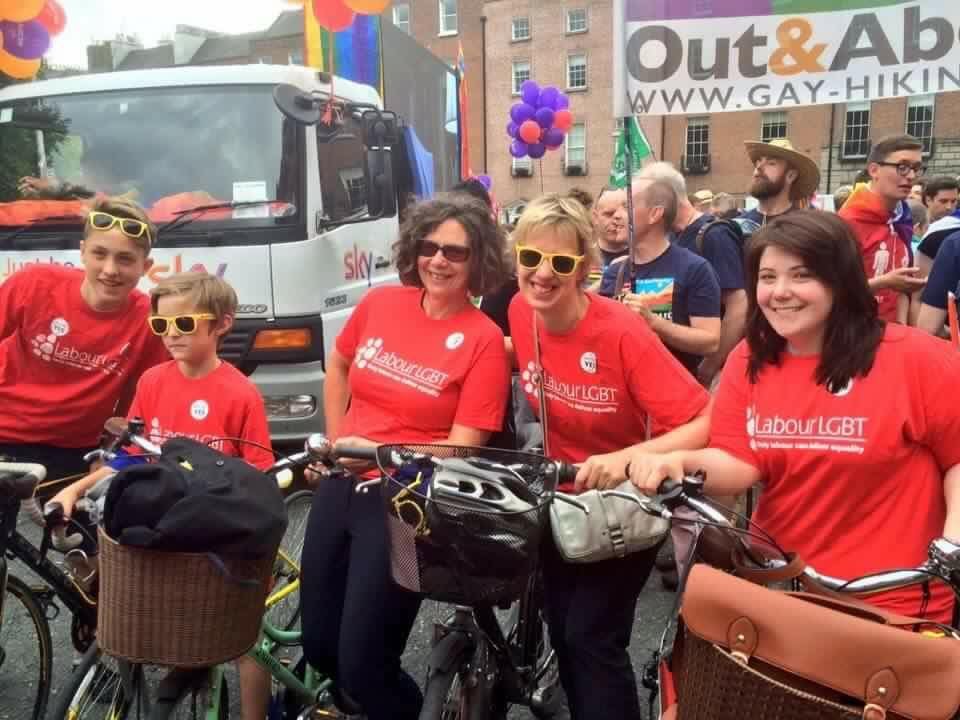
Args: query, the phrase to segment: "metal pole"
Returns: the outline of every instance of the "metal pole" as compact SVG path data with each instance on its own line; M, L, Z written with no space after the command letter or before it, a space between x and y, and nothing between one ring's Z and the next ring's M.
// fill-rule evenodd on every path
M623 118L624 143L625 153L626 195L626 203L628 218L628 259L629 265L626 276L630 285L630 292L633 292L633 279L635 254L634 249L634 213L632 193L632 150L631 135L629 123L634 121L633 116ZM622 292L622 288L614 289L618 295Z

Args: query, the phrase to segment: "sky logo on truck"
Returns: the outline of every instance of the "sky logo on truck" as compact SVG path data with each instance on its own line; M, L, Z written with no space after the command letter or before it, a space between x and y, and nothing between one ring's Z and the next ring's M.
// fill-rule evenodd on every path
M148 271L147 276L150 281L155 284L159 282L169 275L180 273L185 271L194 272L203 272L215 275L220 278L224 277L226 273L228 265L227 263L219 263L214 270L212 265L210 270L202 263L195 263L187 268L182 254L178 254L172 257L170 264L160 263L155 263L152 268Z

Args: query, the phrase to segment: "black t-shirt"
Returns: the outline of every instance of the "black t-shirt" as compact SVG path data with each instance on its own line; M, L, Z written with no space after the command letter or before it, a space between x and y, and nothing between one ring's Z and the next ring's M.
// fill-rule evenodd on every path
M960 230L960 217L955 213L938 220L930 225L919 246L918 251L931 259L935 259L944 241L947 237Z
M479 307L501 330L506 338L510 336L510 331L508 317L508 309L511 301L519 289L517 278L512 275L501 288L490 294L482 296Z

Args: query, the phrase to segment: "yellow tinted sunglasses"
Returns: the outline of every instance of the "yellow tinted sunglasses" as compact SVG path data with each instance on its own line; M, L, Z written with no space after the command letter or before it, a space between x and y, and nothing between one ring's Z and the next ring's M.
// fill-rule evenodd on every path
M575 272L578 266L584 259L585 255L574 255L562 253L546 253L535 248L523 245L516 245L516 251L518 265L529 270L537 270L545 259L549 261L552 271L559 276L570 276Z
M185 335L189 335L196 332L199 320L215 320L217 316L207 313L201 314L190 314L171 316L152 315L148 317L148 323L151 330L154 334L162 337L168 334L171 326L175 327L180 334Z
M91 211L88 216L90 225L93 228L100 231L108 231L117 225L123 234L132 239L137 239L143 236L152 244L152 240L148 226L145 222L132 218L118 217L108 213L100 211Z

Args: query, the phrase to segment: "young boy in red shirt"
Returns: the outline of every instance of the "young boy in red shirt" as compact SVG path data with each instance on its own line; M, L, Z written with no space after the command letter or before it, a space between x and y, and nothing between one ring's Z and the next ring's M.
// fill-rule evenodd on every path
M226 454L242 458L258 468L265 469L273 463L265 408L259 391L240 371L217 356L219 343L232 327L237 308L237 297L232 287L220 278L199 271L174 275L160 282L151 292L150 299L152 312L148 319L150 330L161 338L172 359L145 372L138 383L129 416L142 418L146 424L145 435L158 445L173 436L187 437L206 443ZM254 663L240 658L242 718L264 718L269 700L269 676ZM110 477L116 470L108 466L95 471L61 491L52 501L62 503L65 515L69 518L77 501L96 485Z
M80 249L82 268L36 263L19 270L0 285L0 453L24 462L37 462L46 465L48 477L57 478L88 470L82 456L96 444L106 418L125 411L137 380L146 369L169 358L159 338L151 334L146 324L150 299L135 287L153 263L149 255L157 231L144 211L135 204L104 197L95 202L86 219Z

